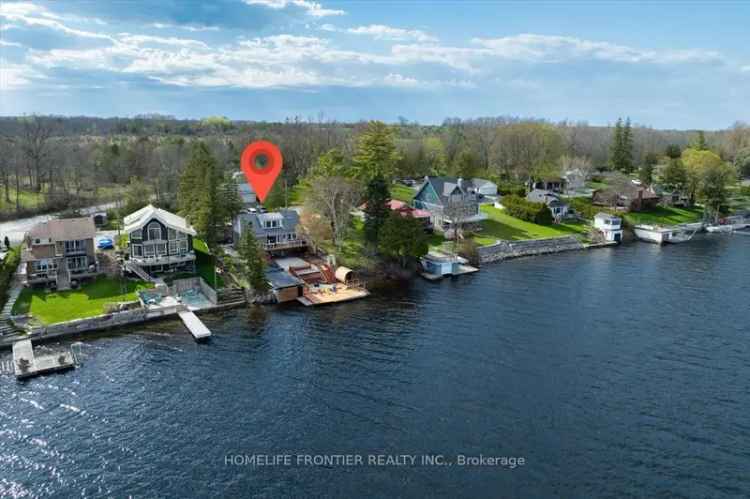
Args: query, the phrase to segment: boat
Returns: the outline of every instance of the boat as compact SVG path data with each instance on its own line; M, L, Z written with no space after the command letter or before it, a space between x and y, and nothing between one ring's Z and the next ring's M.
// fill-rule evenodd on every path
M680 243L690 241L695 234L700 228L696 224L667 227L641 224L634 227L634 231L637 238L644 241L658 244L675 243Z
M726 224L728 225L710 225L706 227L706 231L710 233L730 233L734 231L733 225Z
M719 220L718 224L710 225L706 227L706 230L711 233L732 233L735 231L746 229L750 226L750 219L742 215L735 215Z

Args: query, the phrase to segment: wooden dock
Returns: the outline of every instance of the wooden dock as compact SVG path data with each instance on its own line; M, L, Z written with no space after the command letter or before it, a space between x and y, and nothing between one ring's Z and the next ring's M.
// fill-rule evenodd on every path
M197 341L206 339L211 336L211 332L199 318L191 311L182 311L178 313L178 315L195 339Z
M317 291L313 292L308 289L302 297L298 297L297 301L301 303L305 306L313 306L350 301L360 299L369 296L370 293L363 287L350 287L343 284L338 284L335 291L327 287L322 288Z
M71 351L64 351L53 354L38 356L34 354L33 348L31 340L22 340L13 344L13 363L16 378L23 379L44 374L75 368L75 360Z

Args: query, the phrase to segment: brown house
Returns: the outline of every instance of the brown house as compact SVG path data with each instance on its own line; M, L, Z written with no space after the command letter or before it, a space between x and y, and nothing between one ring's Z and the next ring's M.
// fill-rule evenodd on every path
M25 265L28 284L43 284L54 283L58 289L69 289L71 280L93 277L99 273L94 247L95 227L92 217L83 217L79 218L58 219L40 223L33 227L26 235L22 258Z
M648 188L632 184L628 184L622 186L603 189L595 190L592 196L592 204L599 206L603 206L624 211L633 211L637 212L656 208L660 204L661 197Z

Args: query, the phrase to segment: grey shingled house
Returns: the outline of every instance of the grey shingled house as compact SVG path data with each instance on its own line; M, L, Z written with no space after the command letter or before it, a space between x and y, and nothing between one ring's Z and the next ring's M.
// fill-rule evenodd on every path
M298 233L299 215L296 211L289 209L283 209L275 212L259 213L244 211L235 217L233 223L233 239L235 247L239 247L243 234L250 229L264 251L271 252L302 248L306 247L306 240Z

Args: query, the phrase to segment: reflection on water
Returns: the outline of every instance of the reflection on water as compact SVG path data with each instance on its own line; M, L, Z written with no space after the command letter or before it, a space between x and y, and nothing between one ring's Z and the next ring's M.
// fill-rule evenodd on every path
M330 307L252 307L203 318L214 335L208 344L196 344L178 321L150 323L128 334L88 336L82 343L83 366L71 372L18 383L10 377L0 377L0 495L183 496L187 495L340 496L548 497L659 496L712 497L750 496L747 474L750 394L746 387L750 373L747 306L750 295L749 238L701 237L685 245L661 247L643 244L511 261L484 267L480 273L438 283L418 281L374 294L368 299ZM527 464L516 469L441 467L238 467L225 465L225 455L232 454L360 453L524 456Z

